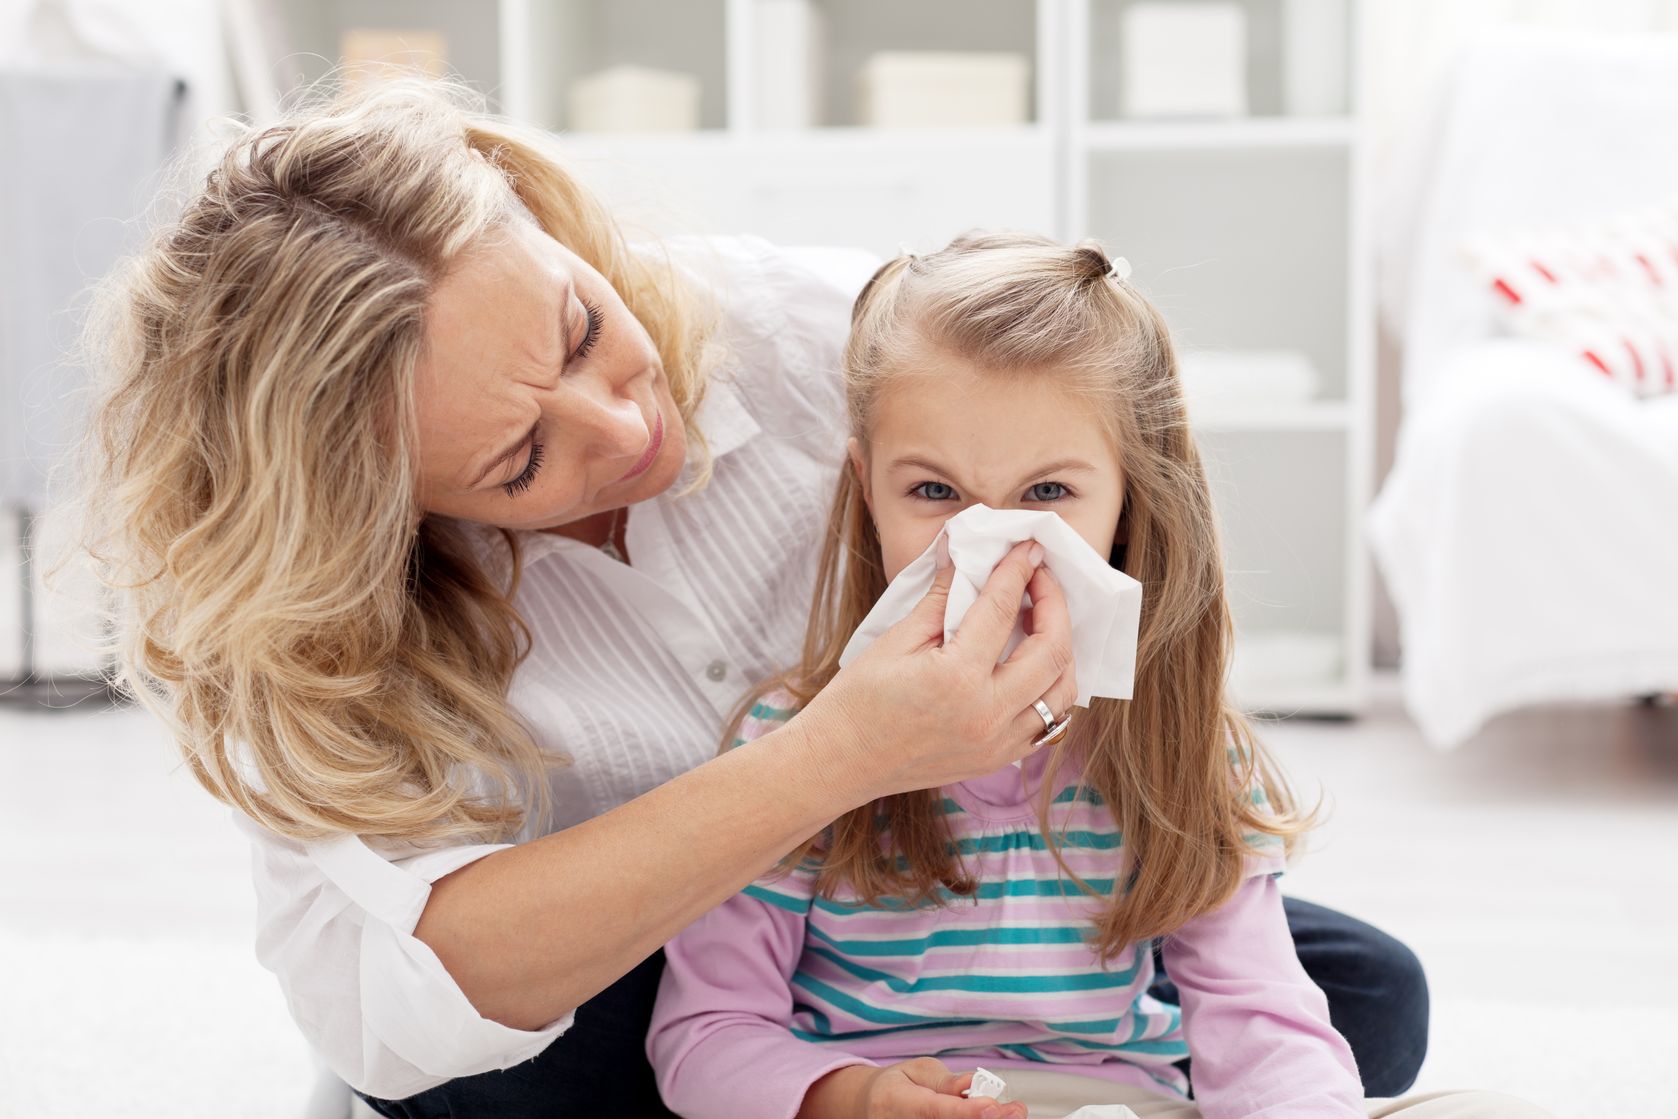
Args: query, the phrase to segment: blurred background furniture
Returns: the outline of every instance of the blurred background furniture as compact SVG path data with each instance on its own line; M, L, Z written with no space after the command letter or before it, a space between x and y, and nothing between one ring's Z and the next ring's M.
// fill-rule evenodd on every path
M1238 638L1233 691L1249 710L1343 716L1358 712L1367 696L1371 569L1359 522L1372 487L1373 283L1358 53L1363 5L1356 0L1229 0L1219 39L1197 58L1194 36L1177 36L1180 65L1240 86L1220 110L1156 87L1143 99L1123 74L1136 35L1161 44L1161 5L1151 0L707 0L674 5L647 0L312 0L283 4L236 0L241 88L273 87L258 102L278 99L336 67L349 43L387 42L391 61L430 70L441 60L509 115L562 133L575 166L638 232L752 232L784 245L831 245L891 256L904 244L925 251L972 227L1031 229L1070 239L1093 235L1134 265L1134 278L1171 320L1195 391L1191 407L1221 508ZM590 98L606 82L619 93L609 122ZM355 74L379 59L356 57Z
M1600 37L1526 31L1497 36L1462 54L1440 89L1426 143L1410 153L1397 205L1384 214L1381 238L1390 246L1398 281L1384 293L1384 314L1403 344L1403 419L1395 465L1369 515L1370 536L1401 620L1403 694L1408 711L1434 746L1458 745L1496 713L1536 702L1617 700L1678 689L1678 395L1640 400L1596 373L1579 354L1550 344L1499 335L1493 290L1465 264L1463 249L1468 238L1515 229L1574 223L1666 201L1678 203L1678 146L1669 141L1678 112L1678 36Z
M159 183L159 173L177 144L184 85L171 73L151 66L87 57L0 66L0 233L0 400L7 402L0 409L0 686L32 680L60 690L100 673L100 658L89 642L93 589L83 582L45 584L38 515L46 506L52 472L75 468L65 453L79 435L87 372L74 353L87 290L132 243L137 215Z

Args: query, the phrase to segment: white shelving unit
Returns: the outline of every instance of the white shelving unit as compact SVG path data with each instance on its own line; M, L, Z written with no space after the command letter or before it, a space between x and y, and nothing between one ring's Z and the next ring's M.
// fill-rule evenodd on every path
M753 232L782 243L852 245L890 255L904 242L925 250L975 226L1044 230L1068 240L1093 235L1132 262L1134 279L1163 309L1182 349L1289 350L1306 354L1321 379L1317 398L1265 406L1196 398L1192 416L1218 493L1238 635L1234 693L1252 711L1353 715L1365 704L1370 636L1370 577L1360 527L1372 480L1373 323L1364 130L1359 118L1359 0L1347 0L1346 91L1341 111L1325 116L1283 116L1282 0L1241 0L1249 29L1248 117L1227 120L1139 121L1119 116L1118 54L1126 0L809 0L821 22L819 116L811 128L761 127L757 81L764 0L423 0L309 0L286 6L302 49L332 57L338 33L350 26L442 29L457 70L483 88L497 110L561 132L569 122L564 93L574 78L618 63L683 70L700 82L700 131L657 134L568 133L575 164L638 231ZM854 90L863 61L880 50L1014 51L1034 67L1029 121L1012 127L892 131L858 126Z

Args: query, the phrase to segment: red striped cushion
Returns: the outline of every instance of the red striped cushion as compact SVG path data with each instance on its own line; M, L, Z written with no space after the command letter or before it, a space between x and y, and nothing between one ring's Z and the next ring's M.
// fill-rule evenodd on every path
M1678 198L1669 203L1572 227L1500 233L1473 238L1464 246L1469 263L1494 294L1503 327L1511 334L1563 346L1580 356L1588 367L1637 395L1646 397L1678 391Z

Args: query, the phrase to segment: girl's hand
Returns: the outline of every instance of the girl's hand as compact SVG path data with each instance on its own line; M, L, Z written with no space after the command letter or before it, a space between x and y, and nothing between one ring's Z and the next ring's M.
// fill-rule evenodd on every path
M1026 1106L1017 1102L1003 1105L988 1097L965 1098L960 1094L970 1086L973 1073L954 1074L939 1060L927 1056L881 1068L858 1066L837 1070L813 1084L800 1111L800 1119L998 1119L1028 1119Z
M986 774L1028 754L1045 726L1031 704L1041 698L1057 717L1068 710L1076 696L1069 621L1060 586L1041 564L1042 547L1028 540L1016 546L995 569L949 643L943 641L945 606L954 572L944 558L931 589L918 606L837 676L786 729L801 729L816 755L816 768L858 805L891 794L946 785ZM1004 664L997 664L1028 591L1032 602L1025 638Z

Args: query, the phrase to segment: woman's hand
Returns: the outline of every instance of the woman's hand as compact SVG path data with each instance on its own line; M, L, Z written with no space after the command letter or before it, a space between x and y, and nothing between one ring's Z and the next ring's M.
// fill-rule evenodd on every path
M911 614L890 629L836 677L786 729L802 729L821 763L819 768L861 803L895 793L950 784L989 773L1028 754L1045 726L1031 704L1041 698L1058 718L1077 697L1066 603L1058 584L1041 562L1042 546L1029 541L1017 545L993 572L951 641L943 642L945 606L954 571L943 557L933 586ZM1014 628L1022 598L1028 591L1032 602L1025 638L1004 664L997 663Z
M973 1073L954 1074L939 1060L927 1056L885 1067L853 1066L831 1072L812 1085L799 1112L799 1119L1026 1119L1028 1109L1021 1103L1000 1104L988 1097L965 1098L960 1094L970 1086Z

